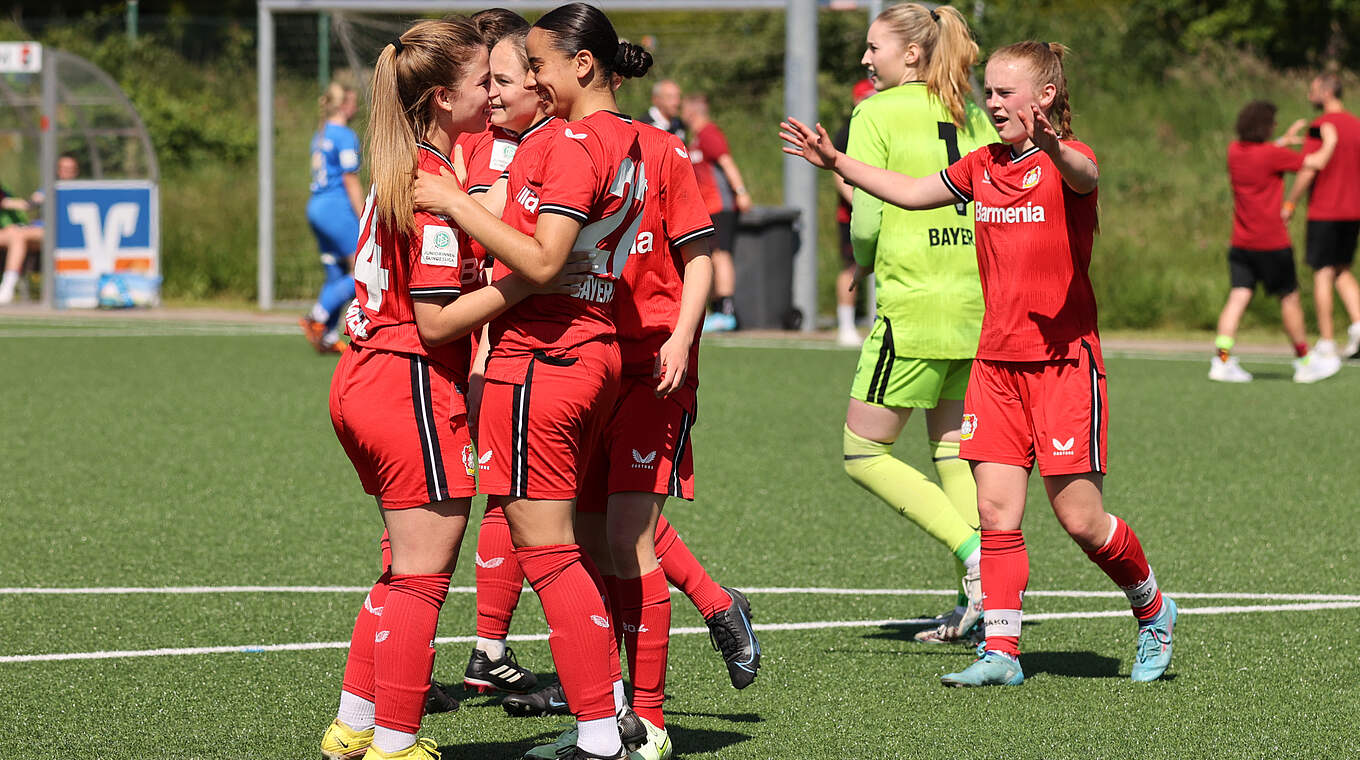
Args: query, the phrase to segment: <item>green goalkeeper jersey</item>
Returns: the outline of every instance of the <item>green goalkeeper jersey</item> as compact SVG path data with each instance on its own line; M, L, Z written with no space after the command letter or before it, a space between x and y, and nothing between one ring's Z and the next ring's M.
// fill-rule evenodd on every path
M903 210L858 189L854 190L851 233L856 261L874 272L878 315L892 321L895 356L929 359L971 359L976 352L984 308L975 253L972 203L919 211ZM963 127L956 126L947 107L920 82L911 82L878 93L858 104L851 117L847 154L864 162L915 177L929 177L975 149L997 141L997 135L987 115L969 100Z

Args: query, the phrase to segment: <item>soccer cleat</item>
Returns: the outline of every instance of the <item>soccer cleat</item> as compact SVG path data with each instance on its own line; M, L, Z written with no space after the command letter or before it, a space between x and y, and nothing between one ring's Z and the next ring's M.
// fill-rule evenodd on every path
M473 648L465 673L464 683L480 692L498 690L516 694L526 694L534 690L537 685L537 679L532 671L519 666L512 650L507 647L504 655L500 660L492 661L484 651Z
M1140 623L1136 660L1131 670L1130 679L1135 682L1148 682L1156 680L1162 676L1171 662L1173 631L1178 614L1177 606L1171 598L1163 595L1163 606L1157 617L1145 624Z
M437 743L432 739L423 736L413 745L405 749L389 754L383 752L372 746L368 748L367 753L363 756L363 760L438 760L442 756L437 750Z
M628 754L628 760L670 760L673 754L673 746L670 740L668 733L664 728L660 728L643 718L639 718L646 730L646 741Z
M710 632L710 639L714 649L723 655L734 688L743 689L754 681L760 666L761 648L752 626L749 601L741 591L727 587L722 587L734 601L730 607L706 619Z
M1211 365L1208 375L1210 380L1221 382L1236 383L1246 383L1252 380L1253 376L1239 365L1237 358L1230 356L1226 361L1216 356L1211 359Z
M526 694L506 696L502 701L502 706L509 715L517 717L533 717L571 714L560 683L554 683L538 691Z
M297 321L303 332L304 336L318 353L327 353L328 351L324 343L325 335L327 331L325 325L312 319L308 316L304 316Z
M460 701L451 695L451 686L432 680L426 696L424 714L434 714L454 712L460 708Z
M1018 659L1005 653L989 650L962 672L947 674L941 678L942 684L949 687L970 687L1000 685L1016 686L1024 683L1024 675Z
M1316 350L1295 363L1294 382L1299 383L1315 383L1333 376L1341 370L1341 359L1333 352L1320 352Z
M705 319L702 326L702 333L727 332L737 330L737 321L734 315L717 312L711 312Z
M373 739L374 730L355 731L337 718L327 728L321 741L321 755L326 760L356 760L364 756Z
M1353 323L1348 327L1347 332L1348 339L1341 354L1342 358L1355 359L1360 358L1360 323Z
M669 738L665 731L657 728L628 708L618 719L621 743L630 760L657 760L670 757L671 753ZM553 760L566 757L575 750L578 737L578 729L573 725L558 736L553 742L532 748L523 755L524 760Z

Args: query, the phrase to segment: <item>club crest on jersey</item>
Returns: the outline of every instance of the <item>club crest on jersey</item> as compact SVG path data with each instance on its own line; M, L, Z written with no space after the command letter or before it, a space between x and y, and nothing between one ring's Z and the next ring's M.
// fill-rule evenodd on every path
M424 225L423 230L421 256L421 263L430 266L457 267L459 246L457 239L450 228L438 225Z
M476 458L473 446L469 443L464 446L462 452L462 460L467 475L472 476L476 474Z
M972 414L963 414L960 432L960 440L971 440L976 431L978 423L976 415Z
M1024 174L1022 181L1022 189L1028 189L1037 185L1041 181L1042 173L1042 166L1034 166Z

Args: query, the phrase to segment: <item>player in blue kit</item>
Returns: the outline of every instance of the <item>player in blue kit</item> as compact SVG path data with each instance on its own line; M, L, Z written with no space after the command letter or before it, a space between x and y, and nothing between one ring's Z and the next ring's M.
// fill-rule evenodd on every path
M358 136L347 125L357 110L357 95L354 89L333 81L319 100L323 121L311 143L311 198L307 207L307 218L317 240L326 277L316 303L300 323L309 342L321 353L342 352L337 325L347 303L354 298L355 290L352 262L359 234L359 217L363 209L364 197L359 178L360 152Z

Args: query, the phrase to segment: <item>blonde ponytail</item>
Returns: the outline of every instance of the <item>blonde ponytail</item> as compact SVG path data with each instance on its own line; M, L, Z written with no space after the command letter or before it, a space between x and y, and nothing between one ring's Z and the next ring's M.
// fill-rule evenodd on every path
M884 23L903 45L915 44L920 48L923 60L919 65L928 91L948 109L956 126L963 126L966 119L965 108L971 97L970 75L978 57L978 47L963 15L952 6L942 5L932 11L917 3L903 3L886 8L875 20Z
M411 195L411 186L417 167L417 141L426 138L435 124L430 101L436 89L462 80L467 62L486 53L482 38L476 27L466 19L451 17L446 19L419 21L380 52L373 76L367 152L375 195L375 210L380 225L394 227L401 235L414 232L414 207Z

